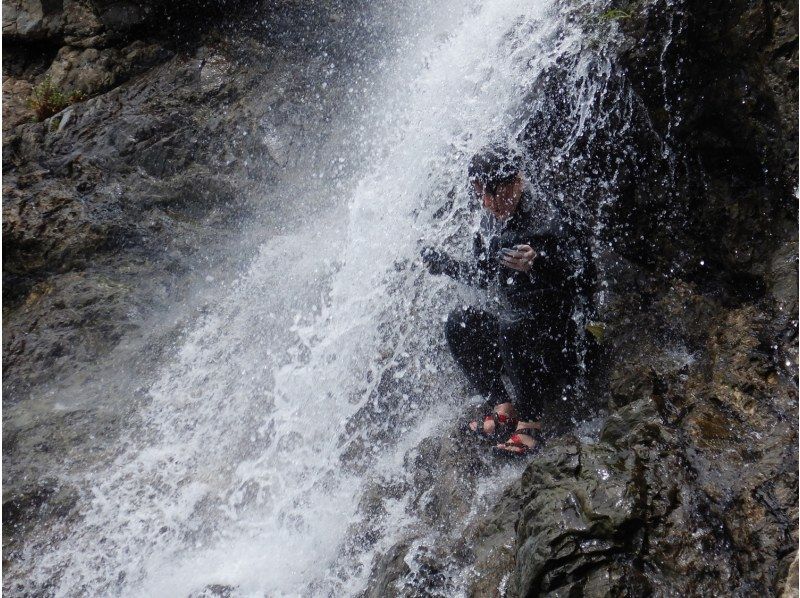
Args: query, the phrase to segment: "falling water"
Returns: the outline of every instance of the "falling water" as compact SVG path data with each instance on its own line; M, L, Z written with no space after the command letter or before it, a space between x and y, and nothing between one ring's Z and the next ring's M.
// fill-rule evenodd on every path
M347 544L348 537L363 519L358 506L369 483L406 476L404 456L425 438L456 422L464 403L462 382L443 347L441 322L450 307L475 298L447 281L424 275L417 258L421 242L461 249L476 217L467 204L463 173L469 156L492 137L516 138L535 106L535 84L545 70L568 59L574 104L590 103L594 88L587 71L603 67L580 59L584 39L574 21L576 6L567 10L550 0L498 0L491 2L439 2L393 12L399 34L374 66L373 86L359 97L345 135L351 151L332 158L350 165L313 219L302 217L312 191L299 179L292 186L298 213L277 234L262 240L256 255L232 282L220 283L207 310L184 335L180 350L157 374L111 465L92 474L81 520L68 536L34 559L33 583L55 579L55 595L190 596L221 585L241 596L355 595L365 588L373 558L415 527L415 516L402 495L388 502L371 541Z

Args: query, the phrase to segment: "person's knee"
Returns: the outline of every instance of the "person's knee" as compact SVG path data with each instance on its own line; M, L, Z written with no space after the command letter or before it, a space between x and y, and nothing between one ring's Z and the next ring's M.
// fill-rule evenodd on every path
M460 307L451 311L447 319L445 326L445 336L449 346L453 352L458 353L462 351L463 347L471 345L478 341L481 334L481 319L480 315L476 309L472 307Z
M451 350L456 350L463 342L467 333L467 311L462 308L456 308L449 313L445 326L445 337Z

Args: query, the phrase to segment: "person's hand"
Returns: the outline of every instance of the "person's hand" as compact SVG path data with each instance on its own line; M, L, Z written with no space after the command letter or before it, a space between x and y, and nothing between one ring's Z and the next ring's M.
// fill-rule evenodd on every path
M538 254L528 245L515 245L513 249L505 249L501 250L500 263L506 267L523 272L528 272L531 268L534 260Z
M443 274L446 261L446 255L435 249L426 246L421 250L421 255L423 262L431 275L439 275Z

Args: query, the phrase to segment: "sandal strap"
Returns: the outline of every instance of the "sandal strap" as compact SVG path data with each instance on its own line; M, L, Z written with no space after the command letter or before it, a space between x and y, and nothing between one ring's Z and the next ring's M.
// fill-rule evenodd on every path
M514 441L510 441L508 442L502 443L502 446L505 447L517 448L522 449L522 453L533 450L533 447L528 446L523 443ZM512 435L512 439L514 438Z
M540 428L530 427L531 428L526 428L515 430L514 435L522 434L530 437L534 439L538 443L544 442L543 441L542 433Z
M541 435L541 429L536 427L524 428L516 431L504 442L496 449L505 454L511 454L517 456L522 456L536 453L541 449L543 441ZM534 440L534 444L532 446L522 442L522 435L528 436ZM519 449L517 450L508 450L510 449Z
M485 434L485 423L490 420L494 422L494 432L490 433L493 435L497 435L502 433L502 427L511 428L515 428L518 423L518 420L506 414L502 414L495 411L485 415L483 419L482 430Z
M511 435L508 441L502 444L505 446L521 448L525 451L530 451L541 445L540 430L537 428L525 428L518 431ZM521 434L531 437L536 443L532 446L531 446L523 442L520 437Z

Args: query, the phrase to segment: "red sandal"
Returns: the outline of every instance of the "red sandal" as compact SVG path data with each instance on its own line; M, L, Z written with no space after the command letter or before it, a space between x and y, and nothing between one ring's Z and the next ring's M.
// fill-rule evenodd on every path
M482 439L494 442L498 441L507 436L514 431L519 423L517 419L509 415L493 411L484 416L482 424L477 426L475 430L470 427L469 422L463 426L464 431L472 435L477 436ZM494 431L490 433L485 431L485 425L487 421L494 421ZM479 424L476 420L472 420Z
M508 458L518 458L535 454L540 451L543 445L543 439L540 429L532 427L519 430L512 434L508 440L499 446L494 446L492 450L496 455ZM522 442L521 435L528 436L535 441L534 445L530 446ZM518 449L520 450L508 450L509 448Z

